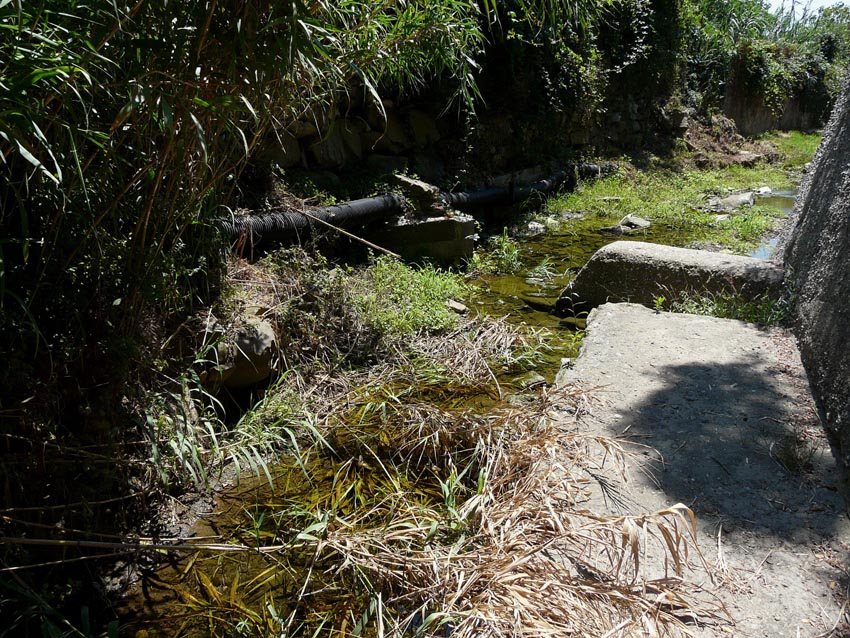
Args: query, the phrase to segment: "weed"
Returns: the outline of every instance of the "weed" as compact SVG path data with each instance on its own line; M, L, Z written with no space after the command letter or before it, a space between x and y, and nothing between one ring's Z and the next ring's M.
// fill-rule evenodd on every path
M792 131L785 133L769 133L762 138L776 145L783 158L783 163L786 168L794 170L799 170L814 157L822 139L822 135L817 133L805 133L798 131Z
M685 170L678 172L664 170L638 171L631 170L583 185L574 192L553 198L547 204L550 213L561 216L578 214L607 220L616 220L630 214L646 218L656 224L672 229L687 231L692 237L741 252L749 251L775 223L778 212L768 208L756 206L736 213L724 222L717 223L715 215L705 210L709 198L720 195L727 189L741 190L770 184L775 187L791 187L785 169L770 167L747 168L731 167L704 171Z
M470 260L468 266L469 271L481 274L511 274L519 272L522 268L521 250L518 243L508 235L507 229L504 229L501 235L496 235L489 240L486 249L476 251Z
M187 631L200 627L208 635L263 635L273 628L276 635L429 635L445 630L458 637L515 635L518 618L524 627L567 633L580 626L587 635L601 635L636 621L651 622L656 633L682 628L679 608L672 614L659 602L671 598L707 619L715 613L681 578L694 548L695 522L690 511L681 504L648 516L605 518L574 509L584 490L584 469L599 475L597 458L620 459L623 451L612 441L592 439L556 427L546 416L554 408L580 410L583 394L569 389L528 410L502 410L486 415L422 404L417 396L407 402L375 385L367 396L352 397L349 413L325 422L330 447L307 450L305 469L286 462L277 469L274 488L249 486L229 498L256 503L243 517L226 524L230 547L245 547L246 560L239 563L197 556L171 580L160 581L180 595ZM649 545L656 547L678 578L647 579L638 567Z
M447 306L446 301L465 297L466 287L461 277L455 274L440 270L429 264L419 267L412 267L387 257L379 257L365 272L361 281L356 284L353 302L362 313L366 322L385 334L395 336L406 336L420 331L437 332L455 327L458 323L458 315Z
M768 326L780 323L785 319L787 312L787 304L785 300L767 295L761 295L755 298L748 298L735 292L707 293L696 293L686 291L676 296L670 303L669 310L673 312L703 315L732 319Z

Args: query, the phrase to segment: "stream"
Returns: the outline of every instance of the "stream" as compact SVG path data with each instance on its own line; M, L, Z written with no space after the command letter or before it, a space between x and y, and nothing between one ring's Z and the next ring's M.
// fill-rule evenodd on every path
M516 236L523 267L516 275L480 275L474 296L466 301L473 311L546 330L551 347L544 360L533 373L551 385L565 357L577 357L579 342L574 333L584 327L581 320L558 318L549 312L563 289L595 251L608 243L619 240L636 240L682 246L699 244L692 230L666 227L659 224L627 236L616 236L599 232L600 228L616 224L619 219L595 217L549 221L550 231L533 236ZM192 631L182 624L199 605L198 597L206 596L217 604L203 608L210 617L226 609L280 627L280 618L265 618L274 611L241 609L236 583L241 579L240 589L268 587L287 589L286 565L278 565L275 573L261 554L255 553L228 553L216 555L188 555L172 563L166 563L133 595L126 600L122 615L131 618L129 635L141 638L178 635L195 636L210 635L195 625ZM302 493L311 494L306 486L291 487L290 483L305 482L300 469L291 464L271 470L278 485L283 483L297 495L276 493L262 480L242 479L241 484L228 489L218 496L212 508L215 513L195 524L192 535L196 539L216 539L237 536L244 539L254 528L258 547L265 529L258 505L250 504L290 502ZM781 191L760 199L758 205L774 208L782 218L792 211L795 192ZM764 260L771 258L777 246L777 237L768 237L749 254ZM184 582L188 573L200 565L216 582L205 576L191 587ZM500 234L504 225L495 220L483 225L483 233ZM499 380L517 388L523 384L509 378ZM233 578L235 577L228 594L226 577Z

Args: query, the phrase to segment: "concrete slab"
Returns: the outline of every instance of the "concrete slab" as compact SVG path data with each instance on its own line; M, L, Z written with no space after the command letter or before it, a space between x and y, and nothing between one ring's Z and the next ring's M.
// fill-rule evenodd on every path
M556 307L557 313L564 314L586 311L607 302L629 302L651 305L656 296L663 295L670 299L683 291L703 293L736 292L754 297L766 293L780 295L784 274L782 267L767 261L748 257L632 241L618 241L607 245L596 252L561 296Z
M614 437L635 453L627 460L630 479L618 504L598 491L595 506L612 514L652 512L680 502L692 507L698 519L703 554L716 566L717 582L712 586L704 572L691 575L714 589L736 623L731 627L715 626L694 629L697 636L783 637L796 638L839 635L829 631L842 622L841 594L846 597L850 527L846 515L842 480L817 419L796 347L785 331L763 329L737 321L656 312L635 304L604 304L591 313L582 352L572 366L561 371L556 382L592 388L597 406L577 426L590 433Z

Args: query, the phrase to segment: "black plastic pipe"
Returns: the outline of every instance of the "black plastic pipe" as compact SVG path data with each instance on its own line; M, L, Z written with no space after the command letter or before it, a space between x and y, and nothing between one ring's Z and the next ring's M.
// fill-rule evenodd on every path
M365 225L402 212L406 202L402 196L393 192L312 211L308 214L292 211L271 213L260 215L242 215L219 221L219 227L232 241L247 235L253 246L263 242L291 239L319 224L342 228ZM479 191L443 193L441 198L449 206L464 211L491 205L520 203L537 193L548 193L576 176L584 178L608 174L617 169L613 164L582 164L569 171L561 171L548 178L529 185L517 187L512 184L506 187L484 189Z
M314 226L323 223L342 228L366 224L401 212L406 201L400 195L389 193L377 196L348 202L313 211L306 214L294 211L279 212L260 215L242 215L218 221L220 229L233 240L248 234L255 245L263 241L272 241L292 237L302 231L307 232Z

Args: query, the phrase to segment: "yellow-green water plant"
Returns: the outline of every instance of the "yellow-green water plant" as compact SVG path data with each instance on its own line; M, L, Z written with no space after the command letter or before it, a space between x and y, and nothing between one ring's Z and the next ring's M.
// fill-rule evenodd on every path
M326 432L331 445L306 448L298 464L284 463L275 470L273 486L247 486L226 496L221 507L231 513L218 523L234 553L198 556L159 581L179 595L182 625L175 635L254 635L269 631L281 636L402 635L513 636L519 628L596 635L618 630L622 636L642 636L648 627L662 635L686 634L683 618L717 619L721 610L686 580L691 561L699 563L694 516L683 504L642 516L598 516L587 509L587 482L615 474L602 460L614 461L623 454L615 442L586 436L553 423L547 416L555 411L574 416L587 400L584 394L572 388L553 395L534 408L505 410L485 415L390 401L386 409L369 412L369 422L343 411ZM663 564L648 566L646 557L655 555L649 545L661 552ZM646 575L657 566L662 576Z

